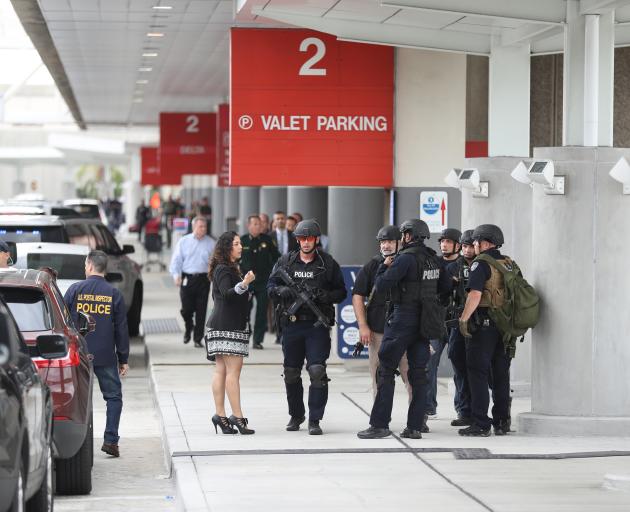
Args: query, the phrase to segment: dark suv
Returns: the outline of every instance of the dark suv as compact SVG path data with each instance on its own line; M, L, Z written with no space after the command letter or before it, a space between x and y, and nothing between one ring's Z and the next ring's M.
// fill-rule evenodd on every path
M52 242L77 244L104 251L109 256L109 260L106 277L111 284L120 290L124 298L127 309L129 336L137 336L139 332L143 299L143 285L141 273L141 267L126 255L134 253L134 246L125 244L121 249L116 240L106 226L96 219L79 218L39 215L0 215L0 239L10 242Z
M29 349L25 343L5 302L0 297L0 512L26 509L30 511L52 511L53 493L53 445L51 436L52 424L52 401L48 387L44 384L29 354ZM33 348L40 355L47 357L63 356L67 348L61 339L44 335ZM51 341L53 350L50 354Z
M87 315L81 316L86 325L80 326L81 332L75 327L67 307L52 277L47 271L2 269L0 273L0 295L9 306L27 345L34 350L38 337L44 335L61 337L66 341L68 349L66 357L50 360L44 359L34 354L33 360L37 366L40 376L50 388L53 401L53 437L56 449L56 474L57 492L61 494L88 494L91 490L91 472L93 460L92 391L94 374L87 344L82 334L94 328L93 320L89 327Z

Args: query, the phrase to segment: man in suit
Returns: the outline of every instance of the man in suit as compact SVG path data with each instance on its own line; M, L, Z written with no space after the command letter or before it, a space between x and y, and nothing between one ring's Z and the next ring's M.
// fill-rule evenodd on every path
M281 255L287 254L289 252L299 249L299 246L293 234L288 230L286 225L287 217L285 212L281 211L276 211L273 216L273 220L275 228L270 234L274 244L278 249Z

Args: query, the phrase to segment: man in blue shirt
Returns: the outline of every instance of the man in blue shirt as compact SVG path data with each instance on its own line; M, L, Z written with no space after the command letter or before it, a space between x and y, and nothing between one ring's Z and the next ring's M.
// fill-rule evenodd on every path
M180 296L182 307L180 311L185 323L184 345L189 342L194 330L194 341L195 347L202 347L202 339L204 334L205 322L210 286L207 274L210 257L214 249L215 241L207 235L207 219L202 216L198 216L193 219L192 226L192 233L186 235L180 239L174 251L171 261L169 270L174 280L176 285L180 287Z
M89 350L93 357L94 372L98 380L100 389L107 404L106 425L103 444L101 450L115 457L119 457L118 430L122 408L122 391L120 377L126 375L128 368L129 346L125 304L121 293L104 279L107 266L107 256L104 252L96 250L90 252L86 258L85 267L86 280L73 284L68 290L64 298L75 324L79 326L79 311L93 316L96 323L95 331L85 336Z

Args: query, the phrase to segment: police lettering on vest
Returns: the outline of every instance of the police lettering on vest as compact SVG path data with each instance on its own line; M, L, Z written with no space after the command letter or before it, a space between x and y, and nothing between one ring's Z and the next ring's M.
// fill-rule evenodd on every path
M301 271L295 270L293 274L293 278L308 279L313 279L314 277L314 272L310 271Z

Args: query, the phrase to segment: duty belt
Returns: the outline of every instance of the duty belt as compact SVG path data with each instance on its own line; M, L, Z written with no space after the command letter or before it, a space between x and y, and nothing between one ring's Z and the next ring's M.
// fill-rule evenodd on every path
M296 315L290 315L288 316L288 320L293 323L301 321L306 321L313 322L317 319L314 315L304 314L298 314Z

